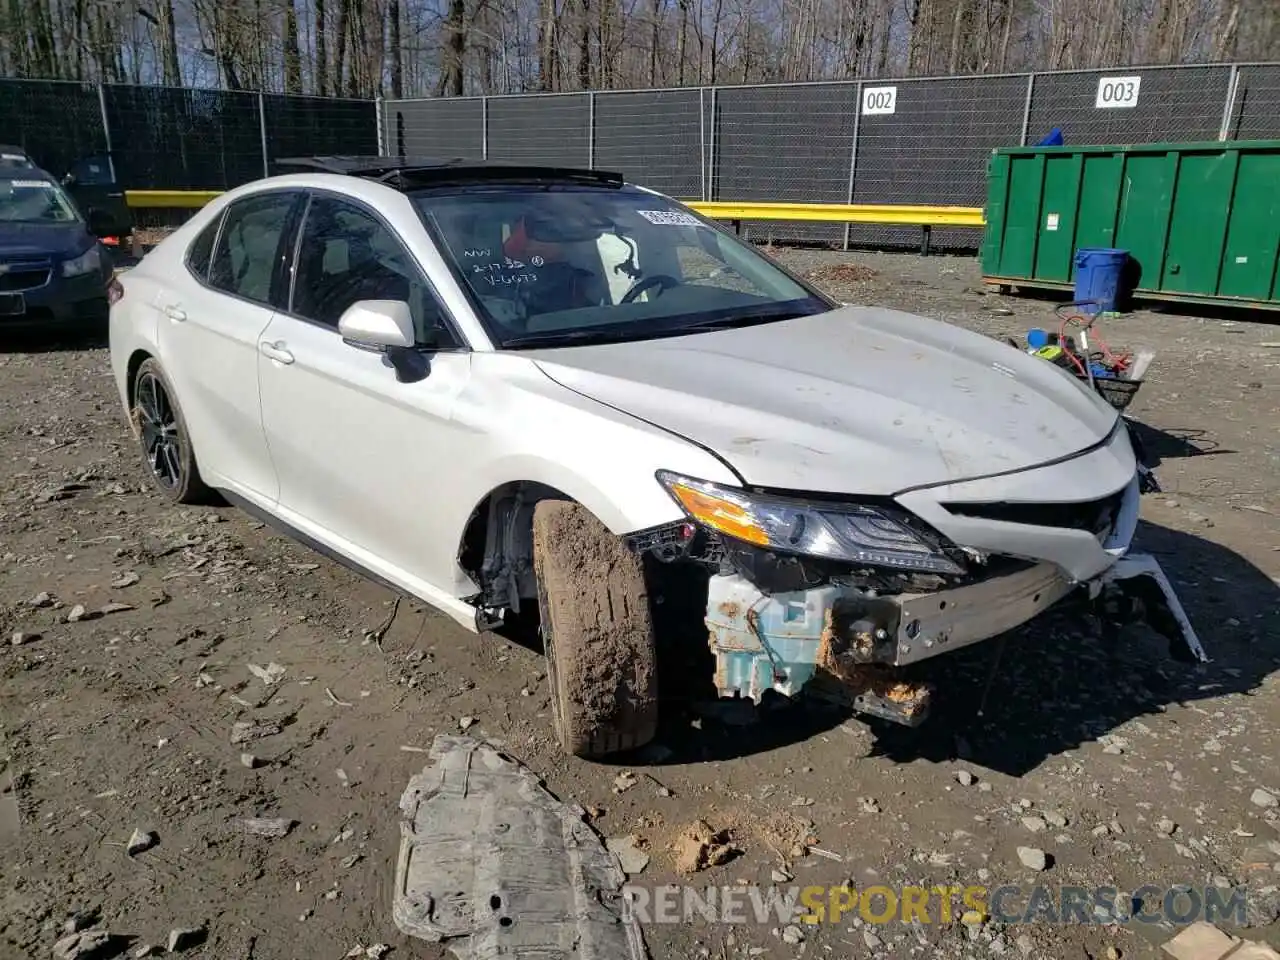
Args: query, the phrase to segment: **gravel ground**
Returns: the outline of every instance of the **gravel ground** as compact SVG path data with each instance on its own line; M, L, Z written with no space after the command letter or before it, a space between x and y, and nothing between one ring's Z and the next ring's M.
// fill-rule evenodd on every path
M945 695L935 717L918 731L872 726L817 706L793 705L742 715L681 695L668 702L658 746L621 766L562 759L552 742L542 657L519 643L471 636L407 600L379 643L366 633L389 617L392 595L230 509L169 509L146 487L101 347L24 342L0 347L0 554L3 560L0 743L0 958L47 957L70 917L117 936L107 951L165 943L174 928L200 929L183 956L238 960L340 959L357 945L389 944L392 957L449 957L448 952L399 935L390 917L399 797L435 734L470 727L540 773L555 796L582 804L603 837L631 837L652 858L636 884L748 885L1028 886L1247 886L1248 915L1222 928L1280 947L1280 435L1280 330L1256 317L1137 312L1106 325L1112 345L1158 351L1147 382L1133 405L1165 491L1145 497L1140 546L1159 555L1214 661L1194 667L1170 661L1163 640L1136 628L1110 649L1067 615L1051 615L1012 636L992 677L994 643L958 653L935 665ZM932 901L928 922L869 924L855 911L832 923L650 923L644 933L652 957L1156 957L1175 924L1006 924L956 910L946 919ZM1052 302L987 294L969 258L779 251L775 255L845 300L906 309L1002 337L1055 323ZM676 872L684 834L701 820L738 853L688 878ZM248 836L241 821L256 816L294 821L285 837ZM233 725L250 721L262 738L233 743ZM154 832L149 850L127 853L133 831Z

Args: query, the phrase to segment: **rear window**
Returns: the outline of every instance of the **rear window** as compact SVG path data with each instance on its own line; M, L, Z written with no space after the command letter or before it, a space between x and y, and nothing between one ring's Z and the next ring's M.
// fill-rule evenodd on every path
M207 280L212 250L223 217L219 215L197 235L188 248L186 262L189 271L202 281Z
M0 168L34 169L35 165L31 159L22 151L16 148L0 146Z
M209 282L213 287L239 297L266 305L269 301L277 253L291 213L299 195L295 193L277 192L250 196L231 204L224 213L224 224L212 259Z

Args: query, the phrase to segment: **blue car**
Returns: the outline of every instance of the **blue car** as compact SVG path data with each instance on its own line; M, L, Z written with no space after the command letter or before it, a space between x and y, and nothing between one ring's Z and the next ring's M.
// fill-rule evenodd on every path
M108 288L113 278L113 257L100 239L118 233L112 216L92 208L85 214L54 177L35 165L20 149L0 145L0 331L22 328L36 331L64 329L87 331L104 326L108 308Z

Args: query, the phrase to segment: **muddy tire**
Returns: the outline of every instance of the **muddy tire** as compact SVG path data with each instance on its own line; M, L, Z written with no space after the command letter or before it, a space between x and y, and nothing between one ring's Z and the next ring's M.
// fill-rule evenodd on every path
M216 497L201 478L186 423L171 386L160 365L154 358L148 358L141 363L134 377L132 393L133 401L130 418L145 466L156 489L172 502L189 505L210 503Z
M657 720L657 681L653 626L642 561L585 508L573 502L550 500L536 504L533 523L534 558L543 638L557 735L566 753L590 759L641 747L654 737Z

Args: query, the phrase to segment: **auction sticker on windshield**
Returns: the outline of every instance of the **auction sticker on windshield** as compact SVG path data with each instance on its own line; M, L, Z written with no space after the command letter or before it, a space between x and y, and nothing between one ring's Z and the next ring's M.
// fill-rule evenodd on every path
M653 224L660 225L685 226L703 226L702 222L692 215L687 213L676 211L646 210L638 210L637 213Z
M13 188L42 189L52 189L54 185L50 182L41 180L12 180L10 182Z

